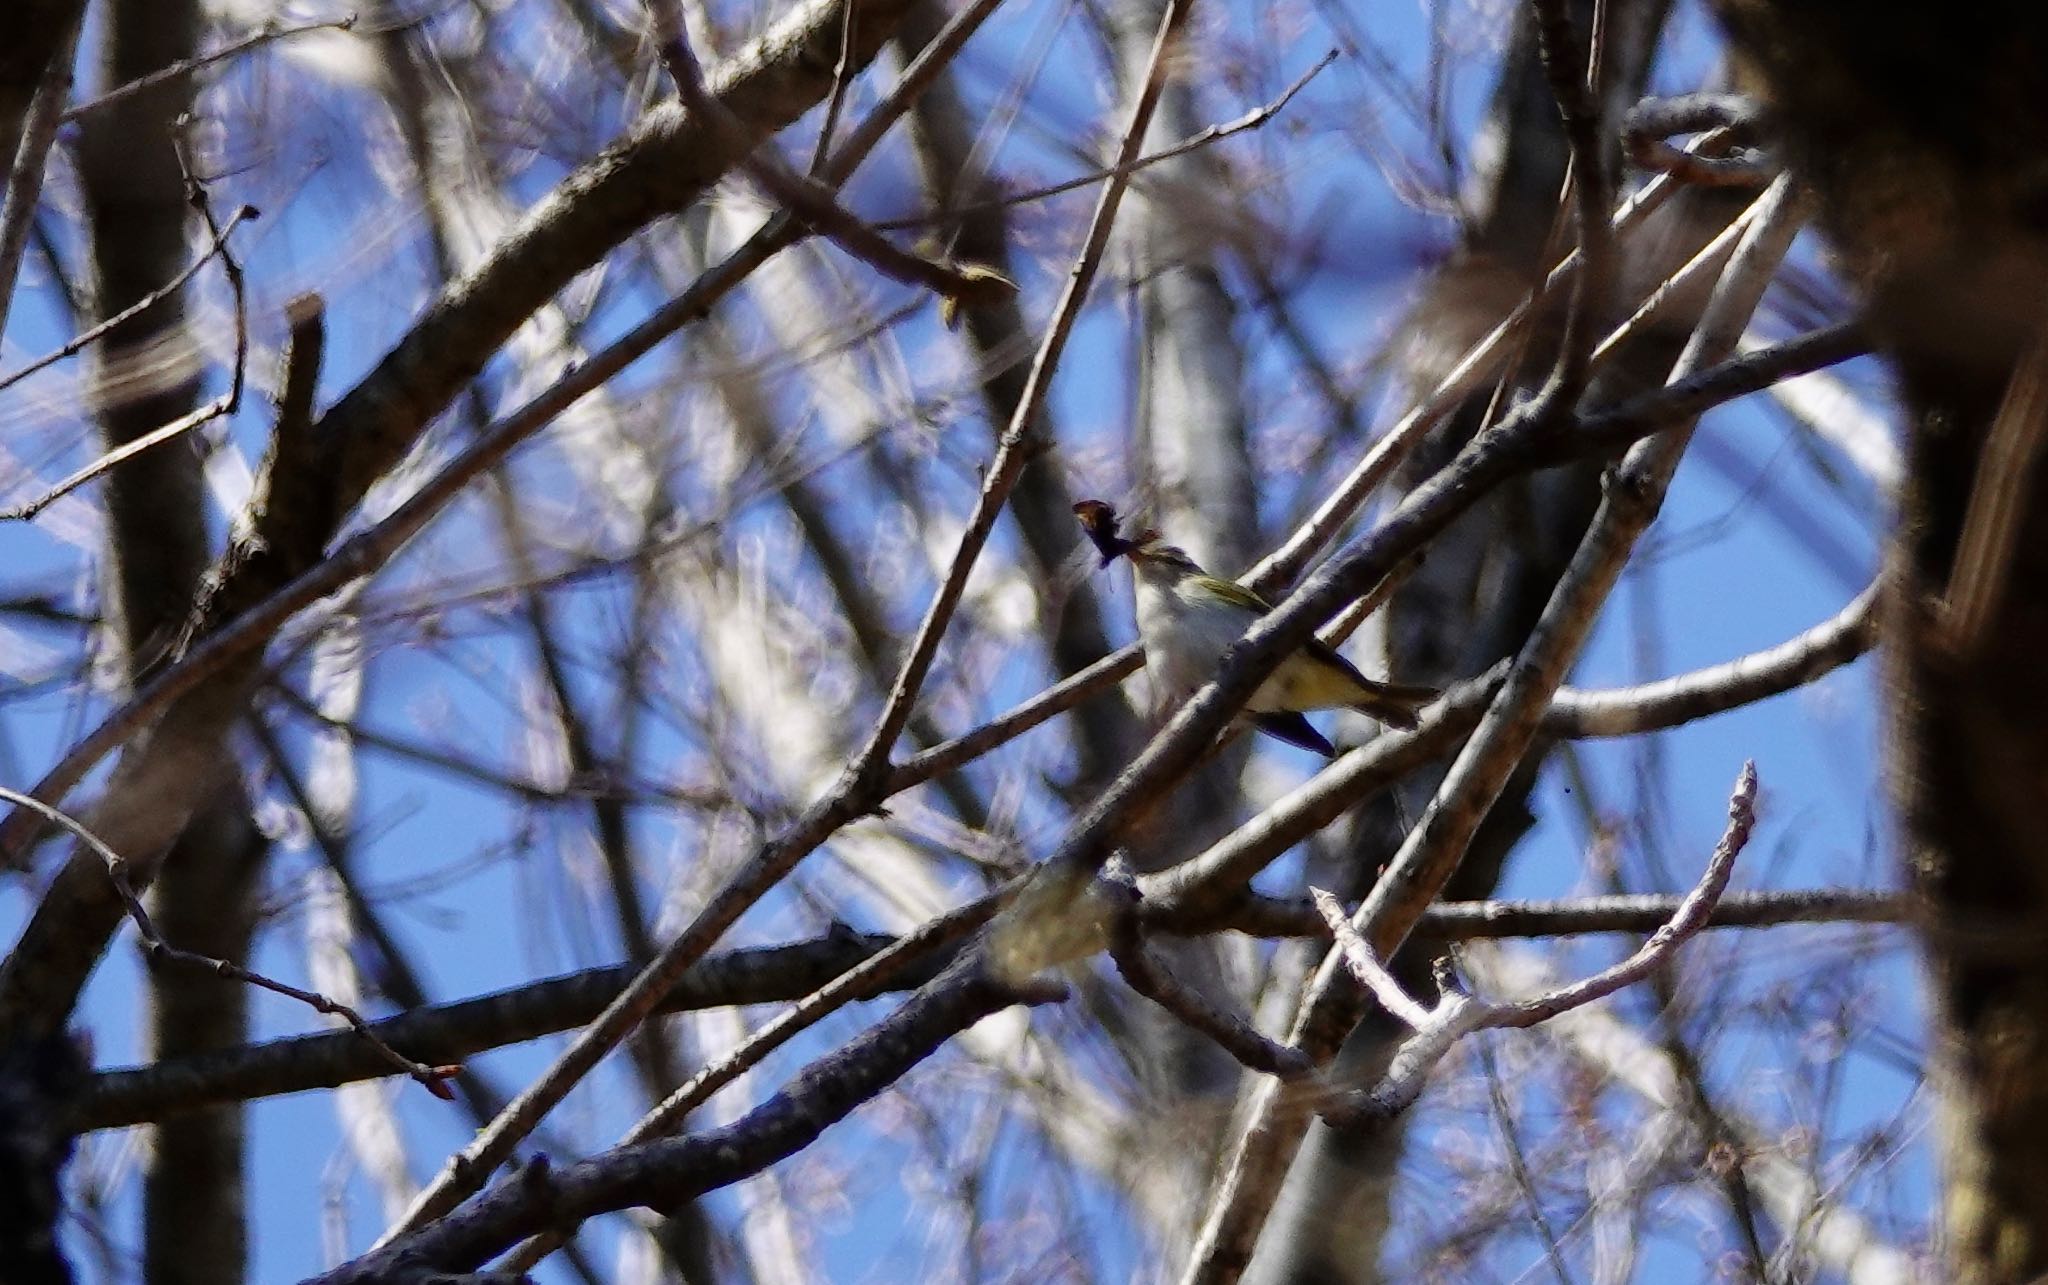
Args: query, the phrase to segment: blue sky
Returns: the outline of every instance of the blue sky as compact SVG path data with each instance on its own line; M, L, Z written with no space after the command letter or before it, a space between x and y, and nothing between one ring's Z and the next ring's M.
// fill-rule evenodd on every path
M1609 687L1711 664L1781 641L1833 614L1877 567L1883 500L1777 412L1747 404L1711 414L1639 564L1611 604L1573 681ZM1620 877L1641 889L1655 859L1688 885L1721 827L1727 788L1744 757L1755 757L1764 783L1763 822L1737 886L1889 885L1895 869L1882 793L1876 663L1867 658L1806 690L1652 738L1582 747L1602 815L1621 823ZM439 998L463 997L618 956L609 928L559 854L588 826L579 810L538 811L485 786L364 751L355 853L367 886L401 891L388 913ZM419 307L428 272L416 215L362 200L375 175L360 151L384 138L367 91L327 85L299 96L279 162L223 179L217 201L257 203L267 216L236 239L253 280L258 344L275 347L283 299L319 287L331 307L325 396L341 393L386 349ZM1275 223L1316 228L1298 314L1328 358L1355 365L1393 330L1417 277L1454 238L1449 222L1401 202L1356 139L1375 127L1411 155L1427 155L1412 123L1352 58L1327 69L1274 126L1220 144L1235 163L1271 176ZM528 642L503 616L468 610L435 624L385 627L367 673L366 724L419 739L446 737L483 762L524 767ZM820 1153L853 1175L842 1192L796 1161L776 1175L825 1202L816 1259L835 1281L897 1279L953 1262L925 1238L928 1204L904 1186L914 1129L879 1103L827 1136ZM290 1280L328 1261L320 1230L342 1147L333 1098L309 1093L252 1108L255 1280ZM1062 463L1079 489L1121 490L1130 410L1127 326L1114 290L1100 290L1069 349L1053 397ZM1205 8L1199 34L1221 75L1208 114L1220 121L1270 97L1340 39L1316 5ZM1091 45L1069 20L998 166L1020 183L1080 168L1059 142L1097 147L1112 104ZM1506 896L1591 892L1582 804L1554 766L1537 791L1538 825L1509 865ZM11 587L55 585L77 605L91 599L91 551L69 538L90 494L40 524L0 530ZM55 371L0 397L18 460L51 477L89 456L76 421L47 418L71 373ZM1262 448L1273 451L1320 422L1260 319L1241 326L1252 353L1246 398ZM376 581L373 603L485 562L486 512L472 497ZM0 705L10 784L27 784L79 727L79 691L63 687ZM138 1057L137 962L125 940L94 981L81 1016L106 1066ZM291 980L305 976L303 881L316 862L290 847L277 854L257 966ZM1842 1137L1893 1118L1912 1089L1893 1064L1852 1054L1824 1122ZM985 455L988 428L969 414L944 423L916 481L936 505L964 513L974 479L957 465ZM984 102L1043 31L1047 7L1018 4L997 15L962 60ZM560 1111L558 1126L576 1146L601 1147L636 1114L626 1072L610 1065ZM417 1179L468 1138L467 1119L412 1086L392 1085ZM1046 1200L1029 1130L1008 1122L995 1132L984 1204L993 1211ZM1761 1033L1752 1049L1715 1063L1720 1089L1772 1121L1803 1123L1774 1079L1778 1052ZM1448 12L1474 56L1447 85L1452 137L1468 140L1489 95L1488 9ZM1690 948L1768 990L1808 965L1799 944L1742 932ZM1096 1279L1124 1280L1145 1257L1105 1189L1077 1190ZM1917 1040L1922 1003L1915 962L1893 934L1881 954L1852 960L1861 982L1898 1000L1881 1024ZM1419 80L1432 18L1427 5L1352 5L1347 16ZM594 654L617 633L616 581L557 595L566 642ZM33 287L16 303L0 369L62 341L62 321ZM914 182L904 152L892 145L852 185L854 207L898 214ZM1090 199L1085 193L1019 213L1019 235L1057 263ZM606 280L591 328L593 343L634 324L657 299L648 287ZM1688 7L1659 85L1690 88L1712 63L1702 21ZM670 855L708 838L693 822L643 809L634 824L645 850ZM878 1011L872 1004L771 1060L755 1096ZM739 941L771 941L814 924L792 898L776 898L742 923ZM341 1183L349 1245L362 1249L383 1223L374 1193L358 1175ZM886 503L867 461L832 469L850 523ZM553 1040L477 1058L500 1086L518 1086L547 1063ZM976 696L984 712L1012 703L1048 677L1036 660L1018 659ZM63 636L0 621L0 663L14 674ZM561 454L543 437L515 467L543 499L563 475ZM734 515L728 534L772 543L788 523L771 499ZM927 355L949 342L928 305L894 330L904 352ZM258 1037L316 1029L305 1009L259 995ZM1639 1279L1687 1279L1687 1240L1654 1240ZM1900 1201L1924 1205L1932 1187L1923 1145L1894 1163ZM250 462L260 458L269 412L253 395L228 435ZM515 188L536 197L564 173L561 159L532 153ZM1022 280L1028 317L1047 315L1058 276L1035 266ZM31 903L21 883L0 891L0 928L12 937ZM694 749L678 729L657 729L651 756L685 762ZM1105 598L1118 641L1129 636L1128 589L1120 580ZM975 771L992 783L1038 753L1027 744ZM1595 967L1627 946L1606 938L1574 948L1570 957ZM1413 1164L1428 1171L1440 1116L1425 1112ZM964 1076L963 1060L943 1054L911 1083ZM269 67L231 73L217 93L246 96ZM1658 802L1651 833L1625 825L1644 794ZM664 371L632 371L621 386L653 396ZM906 635L925 592L913 584L898 628ZM1882 378L1862 362L1850 377L1882 396ZM289 744L306 745L304 725L280 717ZM737 1196L721 1192L712 1209L736 1218ZM1361 96L1379 109L1369 124L1354 117ZM1058 813L1038 798L1027 814L1048 822ZM95 1138L96 1161L127 1142ZM602 1262L616 1235L593 1235Z

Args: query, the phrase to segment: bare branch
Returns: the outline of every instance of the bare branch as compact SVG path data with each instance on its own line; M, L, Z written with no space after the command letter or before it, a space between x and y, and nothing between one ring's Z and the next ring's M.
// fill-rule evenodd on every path
M55 42L21 129L21 136L7 175L4 203L0 203L0 333L4 333L19 276L21 262L40 197L49 155L61 123L62 109L72 87L74 53L85 10L82 2L68 18L66 33Z
M254 207L243 205L223 224L215 224L209 211L212 238L208 249L168 283L78 335L57 350L0 379L1 390L79 351L167 298L174 298L208 261L219 255L233 291L237 331L235 364L230 391L160 427L139 436L100 456L28 501L0 512L0 521L32 520L57 500L146 451L177 438L206 422L236 412L244 382L247 351L246 295L240 270L229 251L227 237L243 222L259 217Z
M1500 900L1437 903L1428 909L1413 936L1434 943L1614 933L1649 934L1670 919L1682 901L1676 894L1616 894L1532 901ZM1754 928L1796 925L1916 925L1921 922L1906 895L1881 891L1824 888L1726 894L1713 909L1708 928ZM1323 937L1331 933L1323 912L1313 902L1243 893L1230 907L1195 918L1161 906L1144 918L1152 932L1203 933L1226 929L1261 937Z
M1432 1070L1459 1040L1481 1030L1526 1028L1592 1003L1639 981L1667 962L1678 947L1705 927L1753 828L1757 780L1754 765L1746 762L1729 798L1729 822L1700 879L1669 920L1629 958L1590 977L1534 997L1490 1003L1453 991L1447 992L1434 1008L1426 1010L1406 994L1378 961L1351 919L1338 932L1339 948L1355 976L1417 1032L1401 1046L1383 1078L1371 1088L1321 1110L1325 1117L1338 1126L1402 1112L1419 1097ZM1339 911L1325 893L1317 899L1326 914Z
M891 1085L947 1041L985 1017L1017 1003L1057 1002L1065 988L1038 982L1022 986L996 980L969 958L960 960L883 1021L804 1070L774 1096L728 1126L674 1139L660 1139L614 1150L557 1172L534 1173L531 1165L470 1204L317 1279L324 1285L370 1285L413 1267L470 1270L544 1228L573 1225L599 1213L641 1205L665 1208L742 1180L812 1143L824 1130Z
M178 293L214 256L225 251L227 237L243 222L256 219L260 214L253 206L243 205L238 208L225 224L215 230L207 249L171 280L79 334L60 347L16 370L0 376L0 392L40 371L83 350L112 330Z
M1156 165L1167 162L1233 136L1260 128L1278 116L1309 83L1341 55L1339 50L1330 50L1276 97L1228 121L1213 124L1173 145L1139 156L1126 165L1101 168L1073 178L992 199L951 206L915 216L876 222L873 227L885 231L923 227L1042 201L1100 183L1112 177L1132 177Z
M269 24L206 55L182 60L130 81L64 111L62 120L65 125L110 107L128 98L193 75L268 44L319 31L352 31L358 20L357 15L351 14L338 19L312 22L290 27Z
M1314 1065L1297 1051L1264 1036L1249 1020L1221 1008L1155 961L1146 950L1135 890L1111 940L1110 957L1131 988L1216 1044L1249 1069L1285 1079L1306 1075Z
M1 786L0 798L37 811L72 834L98 854L151 959L202 970L294 999L325 1015L338 1016L392 1068L412 1077L440 1098L453 1098L445 1082L460 1070L452 1066L431 1067L404 1057L381 1038L353 1008L251 971L235 963L178 949L164 941L131 883L128 861L85 825L41 801Z
M144 1066L100 1071L79 1103L71 1127L79 1131L123 1127L221 1103L332 1087L391 1074L390 1064L348 1031L297 1036ZM919 986L952 956L941 947L923 959L869 972L863 963L897 943L922 937L970 909L966 907L901 939L838 933L814 940L710 954L687 970L656 1011L670 1013L788 1001L805 1008ZM597 1016L636 975L632 965L619 964L525 984L496 994L416 1008L369 1024L379 1037L431 1064L460 1063L483 1052L579 1026ZM1614 933L1649 934L1671 919L1682 899L1674 895L1643 894L1528 901L1448 902L1432 906L1414 934L1433 943ZM1907 899L1893 893L1817 889L1726 894L1713 910L1708 929L1843 924L1895 925L1915 922ZM1141 904L1139 917L1147 932L1175 934L1228 930L1266 937L1324 936L1331 930L1314 904L1244 895L1230 908L1194 920Z
M1356 920L1376 952L1391 956L1456 869L1468 843L1540 729L1541 718L1637 538L1655 514L1690 432L1690 420L1632 448L1610 483L1599 513L1480 725L1454 763L1432 801L1370 893ZM1186 1280L1230 1281L1241 1271L1307 1125L1306 1104L1264 1091L1252 1124L1241 1135L1227 1177L1217 1190ZM1763 198L1768 210L1739 249L1674 373L1674 379L1693 374L1730 354L1802 219L1805 204L1790 181L1782 177ZM1318 969L1301 1006L1291 1041L1319 1060L1329 1058L1356 1021L1354 998L1335 982L1342 958L1334 951ZM1289 603L1320 596L1335 576L1325 567ZM1240 647L1251 659L1257 628ZM1427 484L1412 495L1405 509L1429 492ZM1288 613L1284 605L1265 625Z
M53 503L150 449L175 439L203 424L232 412L228 397L221 396L98 457L29 500L0 512L0 522L33 520Z
M1127 180L1117 178L1106 184L1082 247L1036 357L1024 396L999 444L947 574L926 613L869 739L834 788L781 838L765 847L722 887L622 996L427 1187L393 1235L411 1230L440 1215L481 1184L533 1127L605 1054L636 1027L679 973L698 957L750 906L838 827L870 811L879 802L889 774L889 760L977 558L1026 459L1028 433L1103 254ZM1188 0L1176 0L1162 21L1144 86L1136 97L1120 148L1122 161L1135 155L1161 88L1166 50L1186 13Z

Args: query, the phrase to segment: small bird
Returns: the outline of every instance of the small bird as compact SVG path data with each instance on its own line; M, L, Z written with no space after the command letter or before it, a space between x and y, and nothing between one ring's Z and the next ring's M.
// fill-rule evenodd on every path
M1258 595L1236 583L1208 575L1184 550L1165 542L1158 531L1145 529L1134 540L1121 537L1114 508L1102 500L1083 500L1073 510L1101 556L1102 568L1123 555L1133 567L1138 625L1145 647L1147 667L1159 692L1185 699L1215 675L1225 652L1272 608ZM1417 712L1441 694L1433 688L1379 682L1366 677L1329 645L1313 638L1275 670L1246 703L1254 727L1285 742L1334 757L1335 747L1309 723L1302 711L1338 708L1357 709L1393 727L1410 728L1417 724Z

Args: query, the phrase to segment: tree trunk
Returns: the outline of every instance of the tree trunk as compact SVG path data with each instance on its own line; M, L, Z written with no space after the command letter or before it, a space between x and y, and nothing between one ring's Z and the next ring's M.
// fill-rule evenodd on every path
M188 80L132 97L87 119L80 150L93 278L92 305L97 318L114 314L161 287L183 269L192 249L187 236L188 204L177 155L176 122L193 104ZM133 679L166 661L192 612L210 557L201 437L191 433L126 462L102 483L114 555L104 599ZM235 1282L246 1275L243 1111L226 1106L159 1124L149 1150L144 1195L144 1274L152 1284ZM251 945L256 886L266 848L239 781L230 780L198 809L173 847L152 892L154 918L168 942L215 957L242 961ZM182 298L176 293L112 331L99 353L93 397L105 447L119 446L186 414L199 403L204 356L188 326ZM243 1043L248 1031L248 989L191 969L152 972L148 1039L152 1058L174 1057ZM199 33L199 7L184 0L122 0L101 13L99 85L112 88L194 55Z
M2048 152L2048 10L2026 3L1888 8L1877 18L1861 4L1723 1L1720 16L1763 84L1792 161L1821 195L1823 227L1868 309L1868 323L1899 381L1911 444L1887 622L1894 767L1911 877L1928 913L1946 1180L1944 1280L1991 1283L2035 1279L2048 1266L2048 969L2048 811L2041 806L2048 756L2048 512L2039 503L2044 301L2048 301L2048 211L2040 158Z

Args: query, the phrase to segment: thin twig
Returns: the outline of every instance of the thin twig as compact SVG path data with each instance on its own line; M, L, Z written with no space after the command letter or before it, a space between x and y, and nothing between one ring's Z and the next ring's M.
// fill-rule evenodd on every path
M1366 899L1355 921L1376 952L1391 957L1455 871L1473 835L1539 732L1543 714L1638 538L1656 513L1690 433L1690 420L1634 447L1613 476L1599 511L1480 725L1455 761L1430 804ZM1223 1183L1219 1183L1184 1281L1230 1281L1242 1270L1308 1124L1307 1103L1263 1090L1248 1127L1240 1134ZM1739 249L1676 367L1673 380L1694 374L1729 355L1805 216L1805 199L1783 176L1761 199L1767 208ZM1305 992L1290 1041L1320 1060L1331 1057L1357 1020L1356 1001L1335 979L1343 956L1334 950L1317 970ZM1314 601L1346 569L1347 558L1313 578L1296 598ZM1286 605L1267 620L1275 650L1285 637L1276 624ZM1433 481L1409 498L1414 504Z
M201 187L187 174L192 203L209 225L211 240L208 250L168 283L151 292L117 314L89 328L57 350L0 379L0 390L80 351L110 331L178 292L208 262L218 255L231 289L236 340L230 391L168 423L110 450L23 504L0 511L0 521L32 520L56 501L150 449L173 440L203 424L236 412L245 386L248 339L245 279L228 246L228 237L239 224L259 217L254 206L243 205L223 224L216 221Z
M1059 182L999 197L896 219L878 221L871 225L881 231L909 230L995 212L1056 197L1120 176L1129 177L1243 132L1257 129L1272 121L1321 72L1341 55L1333 48L1276 97L1228 121L1210 125L1199 132L1165 148L1138 157L1126 165L1105 167Z
M1606 313L1613 290L1616 259L1610 216L1613 200L1613 181L1601 119L1600 98L1589 84L1590 57L1578 38L1565 0L1532 0L1541 63L1559 109L1570 154L1574 216L1581 264L1565 319L1556 365L1546 386L1536 396L1551 415L1567 413L1575 407L1590 378L1595 341L1606 325Z
M428 1185L385 1238L386 1242L446 1213L487 1178L549 1111L614 1046L636 1028L677 975L714 943L734 921L838 828L875 808L890 773L889 759L980 552L1027 458L1029 432L1102 257L1128 180L1118 178L1105 186L1081 249L1035 359L1016 412L1001 439L946 576L925 615L868 740L829 793L729 879L608 1010L561 1053L554 1063ZM1119 153L1123 162L1135 155L1158 98L1166 66L1165 49L1186 13L1190 0L1174 0L1162 20L1145 83L1135 101ZM691 71L683 65L673 71L687 84Z
M227 238L242 222L257 219L260 213L252 206L240 206L224 225L216 229L209 246L172 280L142 296L129 306L82 332L58 348L20 368L0 377L0 392L42 370L81 351L107 333L175 294L187 283L217 254L224 252Z
M857 6L846 5L843 13L839 54L834 70L832 88L818 133L808 173L812 178L821 178L826 164L851 82L855 27L857 19Z
M1484 1038L1476 1044L1488 1090L1489 1102L1518 1194L1544 1247L1546 1260L1558 1285L1573 1285L1565 1264L1559 1236L1541 1203L1516 1124L1514 1113L1505 1091L1492 1041Z
M245 385L250 342L247 320L247 296L245 274L228 240L228 231L234 222L252 220L260 216L255 207L240 205L227 228L215 216L207 186L190 156L188 132L192 122L189 113L174 123L172 142L186 188L187 200L206 225L230 290L235 341L225 413L231 414L239 409Z
M61 119L67 124L172 81L193 75L265 44L304 34L326 30L351 31L358 21L357 15L351 14L339 19L322 21L286 28L270 25L207 55L181 60L126 83L65 111Z
M1106 656L1080 672L1059 681L974 730L923 751L893 767L887 789L892 795L974 760L1118 684L1143 666L1143 648L1132 643Z
M377 1034L356 1010L313 991L304 990L251 971L235 963L180 949L164 941L129 878L129 862L85 824L29 795L0 786L0 798L36 811L86 844L102 859L111 881L152 960L191 967L291 998L325 1015L339 1016L348 1023L355 1035L375 1049L393 1068L411 1077L443 1100L454 1100L446 1082L461 1072L458 1066L431 1067L403 1056Z
M1606 997L1645 978L1668 960L1676 948L1705 928L1754 827L1757 780L1754 763L1745 763L1728 801L1728 824L1700 879L1668 921L1626 959L1594 975L1527 999L1487 1002L1450 990L1433 1009L1425 1009L1404 993L1357 931L1340 934L1338 949L1355 977L1383 999L1388 987L1400 997L1395 1008L1416 1030L1397 1052L1377 1085L1322 1106L1323 1116L1340 1127L1399 1113L1418 1099L1430 1072L1460 1039L1483 1029L1525 1029ZM1356 918L1345 922L1355 930Z
M780 205L839 246L893 280L922 287L963 303L991 300L1014 292L1015 284L989 269L940 262L899 247L836 201L833 185L793 172L771 146L761 146L741 160L741 168L757 181ZM647 0L656 21L661 56L685 106L718 131L736 139L745 136L746 128L708 88L674 0Z
M231 412L228 395L222 395L168 423L108 451L24 503L0 511L0 522L33 520L56 501L150 449L181 436L200 425Z

